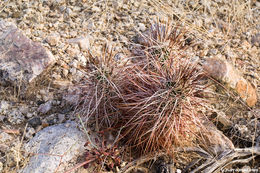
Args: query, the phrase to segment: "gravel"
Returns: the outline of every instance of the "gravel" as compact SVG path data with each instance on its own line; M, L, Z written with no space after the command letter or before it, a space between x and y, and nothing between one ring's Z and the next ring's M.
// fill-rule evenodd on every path
M37 76L36 83L32 85L26 98L19 98L18 93L5 86L0 85L0 127L7 129L17 129L25 132L25 139L22 143L23 144L38 134L39 129L43 129L50 125L63 123L69 119L75 119L71 106L78 104L80 92L72 84L84 79L85 74L82 70L88 62L89 56L89 51L96 56L102 55L102 46L106 45L117 51L114 59L123 60L133 45L134 36L145 32L151 25L151 21L163 20L170 16L176 25L179 24L190 31L190 39L198 44L190 47L196 51L195 57L202 61L212 58L222 57L236 69L240 72L241 77L250 83L260 97L260 52L259 43L260 15L259 2L254 0L247 3L230 3L222 0L204 1L179 1L143 0L137 1L131 0L127 1L121 0L114 1L72 0L21 0L11 1L5 0L0 2L0 18L6 21L14 23L21 32L25 36L41 45L43 49L51 52L54 65L45 73L34 75L33 80ZM248 141L252 141L255 131L254 121L255 115L248 117L249 111L231 94L216 87L221 96L215 97L212 106L224 113L235 125L234 130L241 132L242 137ZM25 160L16 157L12 148L21 144L22 135L13 135L9 145L0 143L5 150L1 150L0 167L5 172L10 172L20 167L25 166ZM252 109L260 107L259 97ZM258 117L255 124L260 125ZM27 87L28 79L23 86ZM244 124L249 124L246 129ZM38 120L32 123L32 119ZM42 123L37 122L40 118ZM26 126L27 122L31 126Z

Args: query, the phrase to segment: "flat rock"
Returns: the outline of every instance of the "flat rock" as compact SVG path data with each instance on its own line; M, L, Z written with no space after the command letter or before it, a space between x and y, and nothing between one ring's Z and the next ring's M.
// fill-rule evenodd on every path
M75 122L69 122L67 123L61 124L47 127L42 130L35 135L25 146L25 151L29 153L33 153L28 164L22 171L22 173L39 173L54 172L59 173L64 172L68 169L68 165L73 166L68 163L75 162L78 157L84 152L84 145L87 139L84 133L77 129Z
M18 87L23 91L25 91L29 84L49 66L55 62L54 56L39 43L32 41L24 35L23 35L22 31L17 28L13 23L7 22L3 20L0 20L0 85L7 86L14 86Z

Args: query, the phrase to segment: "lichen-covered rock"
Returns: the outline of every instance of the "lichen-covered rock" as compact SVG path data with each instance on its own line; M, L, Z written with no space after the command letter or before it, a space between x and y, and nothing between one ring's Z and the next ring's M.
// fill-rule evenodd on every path
M239 95L247 104L248 106L252 107L256 104L257 100L257 95L256 88L249 82L245 79L243 77L237 70L235 70L233 66L229 63L227 61L215 58L209 58L211 59L207 59L203 65L203 69L208 73L208 75L216 79L225 83L231 88L235 90Z
M23 35L22 31L17 28L13 23L7 22L3 20L0 20L0 85L7 86L14 86L19 87L23 92L27 88L29 83L31 82L49 66L55 62L54 56L40 44L32 41L24 35Z
M25 145L25 149L28 153L32 153L34 155L30 159L28 164L22 171L22 173L45 173L58 172L56 173L65 172L71 165L69 163L76 161L77 157L79 157L84 151L84 145L87 139L84 133L77 129L75 121L63 124L57 125L47 127L39 132Z

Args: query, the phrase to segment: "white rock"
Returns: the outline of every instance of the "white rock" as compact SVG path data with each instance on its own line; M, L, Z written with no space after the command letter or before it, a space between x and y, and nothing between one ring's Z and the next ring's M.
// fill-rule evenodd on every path
M143 23L139 23L138 26L141 32L142 30L144 32L146 29L146 27Z
M86 142L86 138L85 134L77 129L77 124L74 122L69 122L69 123L52 126L47 127L36 134L24 147L26 151L30 153L34 153L30 159L28 164L22 171L22 173L47 173L52 172L61 173L66 171L69 164L75 162L78 157L84 152L84 145Z
M9 106L8 102L3 100L2 100L0 104L0 113L3 112L5 112L5 110L8 110Z
M182 171L180 169L176 169L176 173L181 173Z

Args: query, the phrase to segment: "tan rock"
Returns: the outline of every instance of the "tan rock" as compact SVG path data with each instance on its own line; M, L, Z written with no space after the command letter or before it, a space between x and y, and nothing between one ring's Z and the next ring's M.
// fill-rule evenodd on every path
M58 43L60 39L60 36L57 34L53 34L55 33L51 34L52 35L47 36L46 41L52 46L56 46Z
M240 73L240 72L235 69L232 65L225 60L220 59L216 58L209 58L211 59L207 59L203 66L204 71L211 77L216 79L224 83L230 88L234 89L239 95L242 99L242 100L246 102L248 106L252 107L256 104L257 100L257 96L256 89L250 82L246 81Z
M248 82L244 80L241 80L237 82L236 89L237 92L240 96L247 104L248 106L252 107L256 104L257 100L257 95L255 87L253 87L253 85Z

